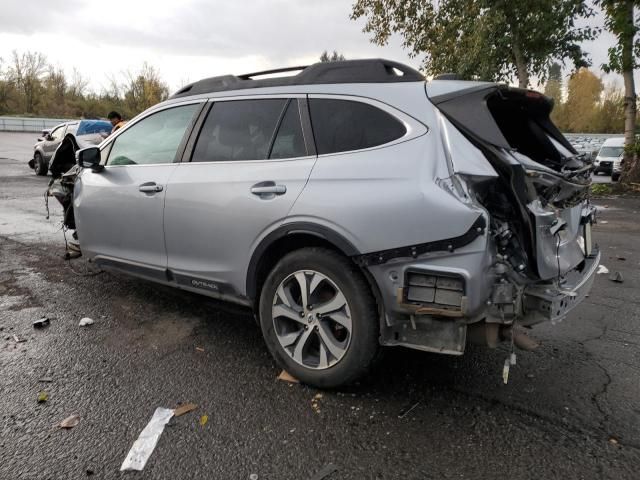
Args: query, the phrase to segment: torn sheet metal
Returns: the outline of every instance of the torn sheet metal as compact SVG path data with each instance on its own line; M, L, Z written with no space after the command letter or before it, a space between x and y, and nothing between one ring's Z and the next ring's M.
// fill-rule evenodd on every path
M145 467L146 463L156 446L159 438L164 429L164 427L174 415L174 410L160 407L155 410L151 419L142 431L130 450L121 467L120 471L129 470L136 470L141 471Z

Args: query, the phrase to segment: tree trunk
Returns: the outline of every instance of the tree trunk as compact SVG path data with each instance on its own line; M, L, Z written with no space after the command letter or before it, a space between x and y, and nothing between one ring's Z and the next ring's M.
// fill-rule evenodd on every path
M527 66L523 56L519 45L515 39L514 40L512 50L513 55L515 64L520 88L528 88L529 82L529 74L527 70Z
M640 163L634 147L636 143L635 137L636 117L636 100L635 85L633 73L634 55L633 49L634 39L634 34L626 35L622 41L622 61L625 96L624 106L625 124L625 132L624 130L625 142L624 167L622 177L622 182L640 182ZM634 2L628 1L626 7L628 20L632 25L634 21Z

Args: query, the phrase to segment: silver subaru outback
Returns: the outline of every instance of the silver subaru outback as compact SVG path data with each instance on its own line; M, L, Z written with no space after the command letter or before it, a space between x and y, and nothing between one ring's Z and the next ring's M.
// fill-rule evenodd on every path
M301 381L321 387L336 387L365 374L381 346L399 346L460 356L470 340L494 347L504 340L526 349L533 346L521 329L540 322L561 320L588 294L601 256L590 235L595 212L589 201L591 163L577 153L548 118L553 102L539 93L498 84L439 79L428 81L417 71L396 62L376 59L314 64L294 75L272 76L290 69L205 79L184 87L169 99L144 112L98 146L79 151L70 226L76 228L83 254L101 267L251 307L258 318L268 348L279 365Z

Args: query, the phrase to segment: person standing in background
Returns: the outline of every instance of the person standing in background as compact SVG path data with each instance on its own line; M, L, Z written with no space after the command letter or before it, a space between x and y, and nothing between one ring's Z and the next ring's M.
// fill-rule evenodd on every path
M111 111L107 116L108 119L111 123L113 127L111 133L112 134L116 131L123 126L124 126L125 122L122 118L122 117L119 113L115 111Z

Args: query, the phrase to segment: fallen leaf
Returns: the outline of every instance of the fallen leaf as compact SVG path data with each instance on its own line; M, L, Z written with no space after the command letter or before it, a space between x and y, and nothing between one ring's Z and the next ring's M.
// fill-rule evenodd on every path
M312 398L315 400L317 400L323 398L323 394L322 393L318 393Z
M285 370L282 370L277 379L285 382L294 383L299 383L299 380L294 377Z
M80 418L79 416L74 414L64 419L59 425L61 428L70 429L78 425Z
M45 391L41 391L38 393L37 402L39 403L43 403L47 401L48 401L49 397L47 392Z
M200 352L204 352L205 351L204 348L196 346L195 349Z
M618 445L619 443L619 441L614 437L610 437L609 440L610 443L614 445Z
M186 403L174 409L174 416L178 417L190 412L196 409L198 405L191 403Z
M82 327L87 326L94 324L94 320L88 317L85 317L80 320L78 325Z
M205 426L208 421L208 415L202 415L199 422L201 426Z

